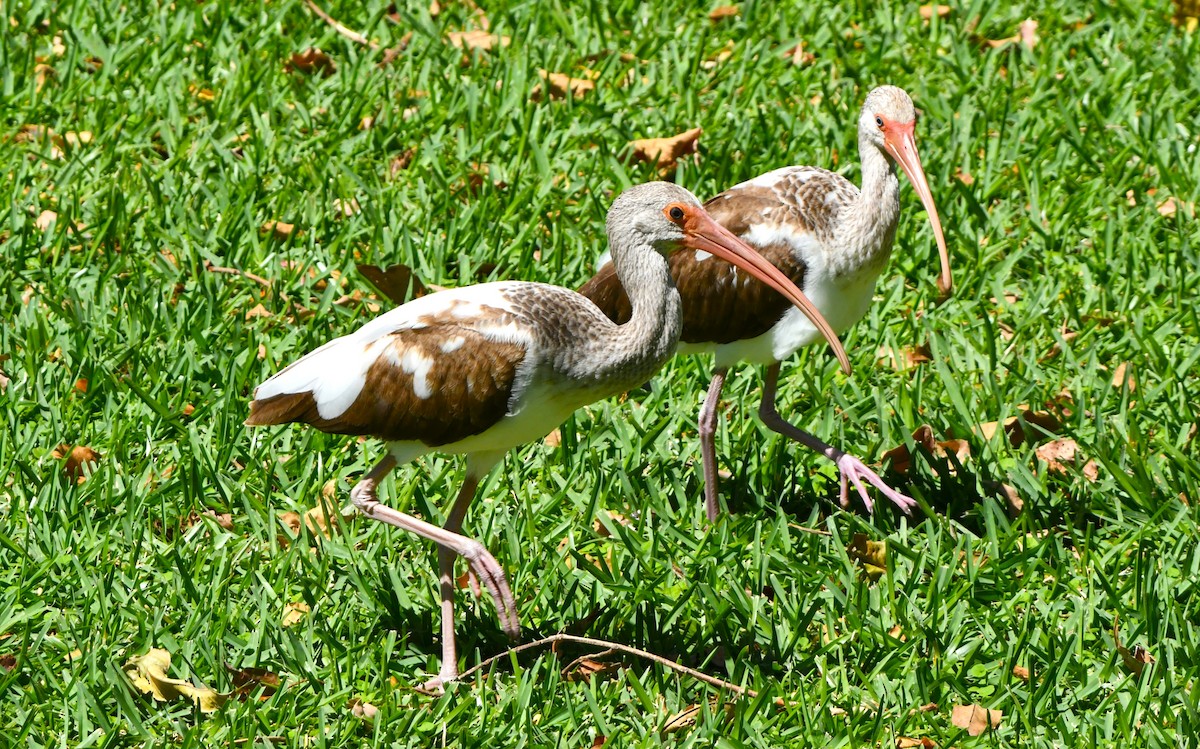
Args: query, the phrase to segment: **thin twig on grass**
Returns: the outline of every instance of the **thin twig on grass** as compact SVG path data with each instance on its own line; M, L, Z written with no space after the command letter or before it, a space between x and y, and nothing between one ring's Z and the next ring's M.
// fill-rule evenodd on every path
M833 535L828 531L811 528L793 523L788 523L788 527L804 532L817 535L828 536Z
M372 49L378 49L379 45L358 32L347 27L329 15L312 0L304 0L310 9L327 23L338 33L348 39L355 42L366 46Z
M494 663L513 654L559 642L567 642L603 648L632 655L646 659L720 689L731 691L739 695L755 698L759 695L757 691L717 678L675 662L667 658L637 648L603 640L560 633L531 642L512 647L501 653L489 658L460 674L459 679L464 680ZM782 706L786 704L782 699L775 699L776 704Z
M215 265L210 262L205 262L205 268L210 272L217 273L221 273L241 276L267 287L270 287L271 283L268 279L251 272L229 267L224 267Z

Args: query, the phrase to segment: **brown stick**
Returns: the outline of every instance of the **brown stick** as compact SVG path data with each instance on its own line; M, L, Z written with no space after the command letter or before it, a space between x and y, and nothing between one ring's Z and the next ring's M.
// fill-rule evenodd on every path
M567 642L609 649L646 659L715 687L753 698L758 697L758 692L709 675L682 665L664 657L636 648L603 640L559 633L531 642L516 646L483 661L460 674L459 679L465 680L475 673L488 667L493 663L510 655L559 642ZM777 704L787 704L781 700L776 700Z
M350 40L373 49L378 49L380 45L361 34L345 26L329 15L312 0L304 0L310 9L327 23L339 34Z
M241 276L267 287L272 284L269 280L254 273L234 268L218 266L208 263L205 264L206 270L216 273L221 273Z

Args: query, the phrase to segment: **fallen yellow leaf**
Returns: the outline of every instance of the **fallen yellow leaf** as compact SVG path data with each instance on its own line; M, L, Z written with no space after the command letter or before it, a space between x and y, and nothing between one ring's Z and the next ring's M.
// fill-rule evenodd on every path
M202 712L214 712L226 702L229 696L205 687L198 687L186 680L174 679L167 676L171 661L171 654L164 649L152 648L144 655L132 658L124 667L124 671L138 691L151 695L156 701L170 701L181 697L192 700Z

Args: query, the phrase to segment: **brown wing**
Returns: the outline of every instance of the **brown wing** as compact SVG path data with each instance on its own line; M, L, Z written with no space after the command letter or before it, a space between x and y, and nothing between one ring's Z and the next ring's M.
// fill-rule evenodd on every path
M345 352L345 356L362 355L374 356L366 372L366 381L354 402L340 414L326 419L319 414L313 391L286 393L252 402L248 426L297 422L306 423L328 433L372 436L391 441L419 441L430 446L445 445L485 431L507 414L518 367L525 358L526 350L521 344L497 342L472 329L451 324L437 324L422 328L402 330L365 345L371 351ZM419 375L401 365L407 355L411 362L431 362Z
M764 184L757 180L738 185L708 201L704 207L717 222L748 242L803 290L806 267L784 235L814 234L818 239L827 239L835 226L838 210L853 199L856 188L839 175L816 168L783 169L773 184ZM791 305L781 294L726 262L711 256L698 260L694 250L684 248L671 253L668 260L682 300L683 322L682 342L693 343L726 343L753 338L766 333ZM578 291L593 301L610 319L619 324L628 320L632 309L610 262ZM752 227L761 224L777 227L779 239L766 244L749 236ZM826 202L825 196L833 194L835 198Z

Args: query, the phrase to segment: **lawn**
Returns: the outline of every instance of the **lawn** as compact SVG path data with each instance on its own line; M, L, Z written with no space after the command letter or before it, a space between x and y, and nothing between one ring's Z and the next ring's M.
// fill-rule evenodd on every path
M1192 206L1200 196L1200 36L1172 24L1169 0L1100 3L952 1L948 14L924 18L916 2L737 3L737 14L709 20L715 4L612 2L414 2L392 13L384 0L322 4L347 35L300 2L31 2L5 3L0 48L0 172L11 198L0 205L0 724L8 746L798 746L907 746L904 737L947 746L1186 746L1200 733L1200 465L1195 444L1200 373L1200 237ZM857 181L855 118L867 89L884 82L906 87L923 113L916 131L955 267L956 293L938 304L933 234L906 180L896 247L867 317L844 337L855 371L847 378L822 347L785 362L780 407L794 422L872 463L902 444L913 451L885 475L922 504L916 516L838 508L834 467L756 420L761 373L745 366L731 374L718 439L728 516L706 522L695 419L712 362L677 357L644 389L582 409L551 439L514 450L484 485L465 523L509 572L527 642L562 631L636 647L759 693L744 697L640 658L570 644L503 657L434 698L411 690L438 667L436 553L431 544L360 517L333 521L354 481L381 456L380 446L297 427L244 428L252 387L297 357L390 306L356 266L407 264L424 283L453 286L506 277L579 286L603 249L603 216L615 191L656 176L657 166L630 160L628 142L703 128L697 157L680 160L672 177L703 197L790 162L829 166ZM439 522L463 475L460 461L435 456L397 471L380 492L387 503ZM125 666L154 647L172 654L168 675L232 697L211 712L186 697L159 702L136 689ZM464 670L507 649L491 599L460 591L457 627ZM1000 710L998 726L975 737L952 722L956 705ZM561 97L539 71L558 72L592 85ZM885 542L881 571L860 558L867 542ZM925 424L939 448L917 450L912 433ZM1018 39L1025 19L1036 20L1036 41Z

